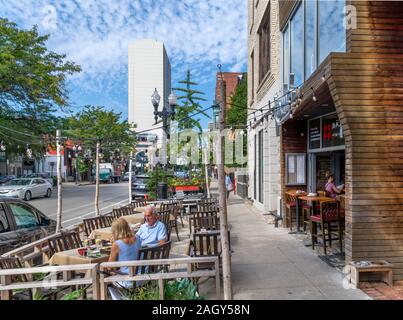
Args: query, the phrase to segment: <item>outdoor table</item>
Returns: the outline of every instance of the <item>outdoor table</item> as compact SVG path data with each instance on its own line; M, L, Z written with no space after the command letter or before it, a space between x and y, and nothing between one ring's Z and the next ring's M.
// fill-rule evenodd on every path
M144 213L146 209L149 206L141 206L143 207L138 207L134 208L134 211L139 212L140 212ZM161 206L162 205L158 204L155 206L158 211L161 207Z
M49 261L49 265L65 265L88 264L93 264L98 263L107 262L109 258L109 254L101 254L101 256L96 258L88 257L79 255L78 250L79 249L73 249L69 250L58 252L53 255Z
M121 217L128 222L130 224L144 223L144 214L142 213L137 213L135 214L124 216Z
M112 236L112 234L111 227L105 227L107 228L102 228L93 230L89 237L87 238L92 239L99 239L107 241L110 241ZM140 226L139 224L136 225L132 224L134 225L130 225L130 227L134 233L134 234L139 230Z
M297 190L291 190L286 192L286 194L296 198L296 219L297 229L296 233L299 233L300 231L300 222L299 209L301 196L302 197L307 195L307 192L305 192L297 193ZM292 221L291 219L291 223L292 225Z
M322 203L330 200L335 200L334 198L319 196L302 196L298 198L303 201L312 201L313 205L312 207L313 209L313 214L316 215L316 202Z

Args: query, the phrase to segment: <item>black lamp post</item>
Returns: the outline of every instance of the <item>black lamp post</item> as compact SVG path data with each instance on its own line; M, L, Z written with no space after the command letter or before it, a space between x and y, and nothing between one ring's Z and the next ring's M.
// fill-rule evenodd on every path
M81 155L82 150L82 146L80 145L74 145L73 147L73 151L75 154L75 184L78 184L79 177L78 162L78 157L80 153Z
M212 106L214 121L214 125L215 129L219 128L217 126L217 119L219 115L220 111L220 107L219 102L218 103L215 99Z
M155 123L156 125L159 117L163 120L163 129L167 136L168 139L169 137L168 122L170 116L173 120L174 119L176 112L175 113L175 108L177 104L177 97L173 91L171 93L168 98L168 108L164 103L162 111L158 111L158 109L160 102L161 98L157 90L156 88L151 98L151 102L152 102L154 109L154 113Z

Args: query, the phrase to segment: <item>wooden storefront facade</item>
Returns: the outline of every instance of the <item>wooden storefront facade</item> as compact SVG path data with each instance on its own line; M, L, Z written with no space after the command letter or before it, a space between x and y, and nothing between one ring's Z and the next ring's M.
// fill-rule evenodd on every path
M308 115L321 114L320 108L324 105L335 109L344 132L345 148L345 180L346 202L345 249L346 261L357 260L386 260L394 265L394 281L403 281L403 2L377 1L346 1L346 5L351 5L356 9L357 27L346 30L346 52L329 54L300 88L302 92L307 92L294 110L292 119L285 122L281 128L281 169L282 199L287 190L296 186L286 186L286 153L307 153ZM298 1L280 1L279 8L280 29L285 25ZM299 185L298 189L308 189L308 182L304 185ZM315 92L310 92L309 88L315 88Z

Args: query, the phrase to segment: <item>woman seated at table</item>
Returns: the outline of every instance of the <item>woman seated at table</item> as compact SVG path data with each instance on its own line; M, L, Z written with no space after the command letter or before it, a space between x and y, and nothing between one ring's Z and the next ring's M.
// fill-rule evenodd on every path
M338 194L342 193L343 189L341 188L337 188L334 183L334 175L329 173L327 183L325 187L327 197L336 198Z
M108 262L120 261L130 261L137 260L138 254L141 247L141 240L135 237L134 234L126 220L122 218L120 218L113 223L111 228L113 240L113 244L111 250L110 256ZM128 267L123 267L119 269L119 273L125 274L129 273Z

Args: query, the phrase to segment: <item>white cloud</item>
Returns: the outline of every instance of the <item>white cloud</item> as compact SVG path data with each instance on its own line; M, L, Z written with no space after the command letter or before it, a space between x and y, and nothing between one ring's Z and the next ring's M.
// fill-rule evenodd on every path
M67 54L68 59L82 66L83 72L72 79L74 85L85 91L101 92L106 96L116 93L126 94L127 84L127 47L130 42L143 38L154 38L164 41L171 61L174 81L184 78L186 68L190 68L199 81L213 80L218 62L233 70L245 69L247 58L247 0L118 0L114 1L106 0L40 0L36 1L22 0L12 3L8 0L0 0L0 16L6 17L24 27L28 28L36 24L41 32L51 34L49 45L55 52ZM47 17L42 8L47 5L53 5L56 9L56 29L48 28L43 22Z

